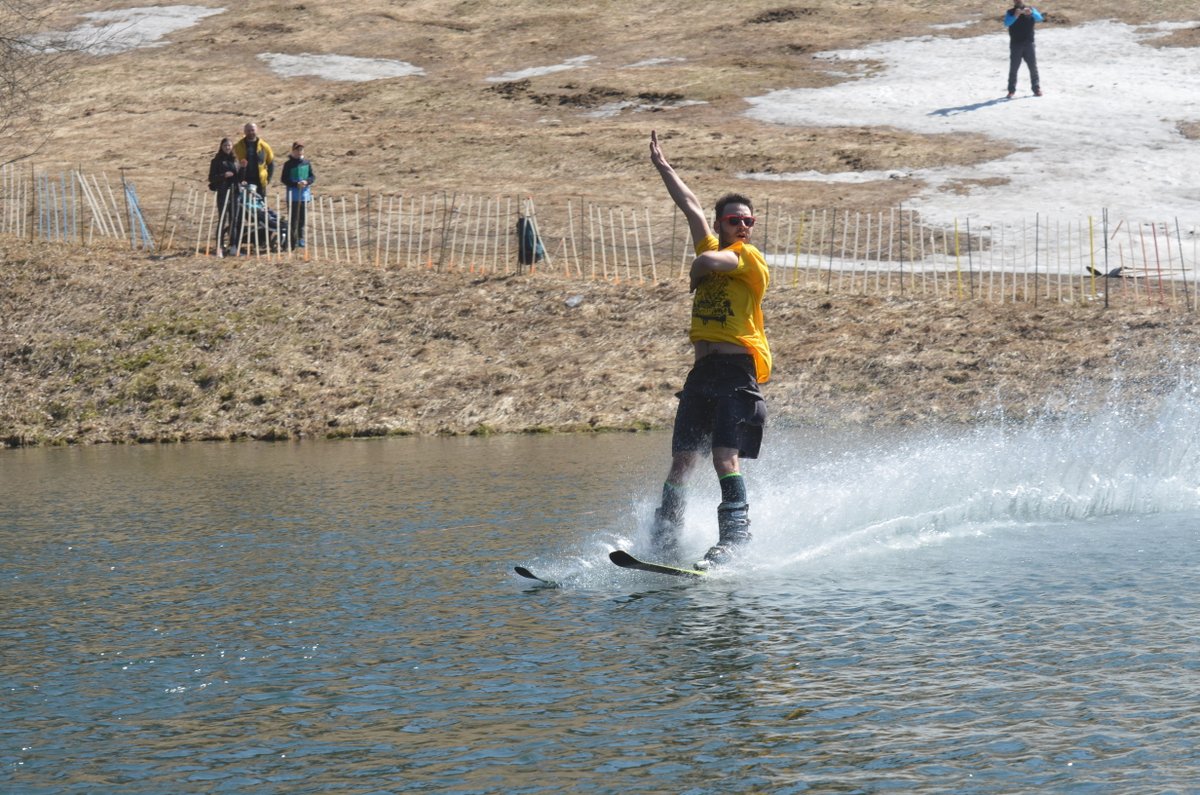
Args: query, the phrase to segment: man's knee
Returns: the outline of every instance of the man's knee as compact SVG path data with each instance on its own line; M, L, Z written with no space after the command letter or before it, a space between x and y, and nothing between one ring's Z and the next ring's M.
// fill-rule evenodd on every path
M719 478L739 472L739 468L740 464L738 450L735 448L721 447L714 447L712 454L713 465Z
M695 467L699 459L699 453L692 451L677 451L672 454L672 458L670 472L668 478L669 481L677 484L682 484L687 477Z

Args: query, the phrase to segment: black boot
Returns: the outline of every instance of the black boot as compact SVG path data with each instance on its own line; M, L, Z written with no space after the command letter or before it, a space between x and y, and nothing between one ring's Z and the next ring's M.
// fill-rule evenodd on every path
M661 506L655 510L654 521L651 531L651 545L653 554L663 560L675 560L678 554L678 541L679 529L682 523L685 502L682 487L664 483Z
M749 528L748 502L722 502L718 507L718 517L719 539L717 544L710 548L702 559L694 564L695 569L706 570L729 563L739 554L752 538Z
M679 518L670 517L661 507L655 510L654 523L651 529L651 545L652 553L656 558L666 561L674 560L678 554Z

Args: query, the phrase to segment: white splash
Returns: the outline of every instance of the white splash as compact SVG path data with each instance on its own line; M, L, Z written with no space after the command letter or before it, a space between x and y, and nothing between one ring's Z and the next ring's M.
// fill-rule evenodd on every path
M875 443L820 452L776 449L749 480L756 494L753 513L760 545L755 557L787 557L795 562L829 556L911 548L1008 527L1200 510L1200 386L1188 381L1169 394L1155 411L1146 411L1117 388L1106 406L1066 422L1061 411L1054 418L1013 426L991 421L973 429L942 434L917 432L880 439Z

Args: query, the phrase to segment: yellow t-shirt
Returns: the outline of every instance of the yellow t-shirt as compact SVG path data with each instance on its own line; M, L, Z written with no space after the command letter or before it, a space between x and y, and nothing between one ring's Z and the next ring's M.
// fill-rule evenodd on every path
M693 342L699 341L730 342L739 344L748 349L755 361L757 382L764 383L770 379L772 359L765 331L761 309L761 301L769 282L769 273L763 254L755 247L740 241L728 247L739 254L738 266L734 271L710 273L701 281L694 294L689 339ZM696 254L720 250L717 236L710 235L695 245Z

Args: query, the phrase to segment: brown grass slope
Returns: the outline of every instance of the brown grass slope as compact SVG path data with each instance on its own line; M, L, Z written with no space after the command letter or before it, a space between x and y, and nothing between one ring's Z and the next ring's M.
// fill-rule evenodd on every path
M611 0L587 4L548 3L531 0L366 0L360 2L249 0L168 37L169 45L87 60L69 92L59 100L36 161L45 167L82 165L88 170L128 167L148 206L163 204L171 180L200 184L221 135L238 135L245 120L260 121L263 137L282 154L299 137L316 164L322 192L464 192L476 195L532 194L548 204L579 196L609 203L663 199L656 175L645 165L648 130L656 126L670 144L669 153L704 198L734 188L801 206L892 207L920 188L908 179L861 185L740 182L736 172L879 170L971 163L1003 156L1005 146L976 135L922 135L880 128L832 129L782 127L745 118L746 98L775 89L831 84L827 63L813 56L825 50L933 32L933 25L974 20L970 28L937 35L993 35L979 55L996 61L997 83L980 90L999 91L1007 64L1001 17L1006 4L944 0L748 0L742 3ZM264 53L329 54L404 60L425 70L425 75L357 83L275 75L258 56ZM1047 8L1048 25L1073 25L1093 19L1118 18L1127 23L1194 19L1194 0L1138 2L1067 0ZM489 83L487 77L594 55L585 69L541 75L513 83ZM631 108L610 119L585 115L602 104L623 99L643 108L663 99L702 103L656 112ZM1163 44L1195 47L1196 30L1180 32ZM651 59L675 59L655 66L629 67ZM86 10L123 7L122 3L99 3ZM61 18L62 29L79 20Z
M1004 68L1002 3L848 0L687 4L620 0L575 5L517 0L368 0L358 3L249 1L169 37L169 46L86 60L70 91L60 98L34 165L130 170L148 206L172 179L200 183L218 139L254 118L277 149L303 137L319 169L322 191L530 193L549 204L577 195L614 204L664 200L661 184L645 159L648 130L658 127L675 162L706 201L727 188L764 196L763 183L738 183L736 171L880 169L971 162L999 156L996 143L976 136L923 136L895 130L783 128L746 119L744 97L779 88L826 84L832 79L813 55L823 50L927 32L933 24L970 20L996 25L998 78ZM11 444L658 427L668 422L687 361L685 286L587 284L537 276L473 278L463 275L319 265L151 258L117 250L85 252L0 241L0 438ZM1154 309L1106 311L1097 306L1022 307L871 299L777 287L765 307L779 369L768 390L774 421L795 423L965 421L984 414L1087 410L1119 378L1139 402L1169 389L1180 363L1196 358L1193 316ZM276 77L257 56L265 52L334 54L401 59L425 68L427 75L363 83ZM800 206L893 207L920 187L903 179L867 185L771 185L772 196ZM1115 17L1131 23L1193 18L1193 0L1127 3L1068 1L1049 10L1051 25ZM495 85L486 76L594 54L588 68ZM607 119L585 113L617 98L645 104L665 99L704 103L660 112L628 110ZM1193 29L1167 39L1165 46L1197 46ZM648 58L683 59L636 70L628 66Z
M85 258L76 251L6 246L0 280L0 438L9 446L71 443L637 429L667 426L690 354L684 333L689 305L684 286L589 283L538 275L482 276L344 266L186 258L154 259L117 252ZM1012 306L953 301L880 299L777 286L765 306L778 369L767 390L774 424L906 424L1085 413L1108 400L1118 384L1123 398L1149 406L1186 375L1200 345L1195 316L1154 307L1105 310L1097 305Z

